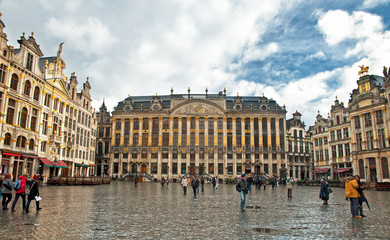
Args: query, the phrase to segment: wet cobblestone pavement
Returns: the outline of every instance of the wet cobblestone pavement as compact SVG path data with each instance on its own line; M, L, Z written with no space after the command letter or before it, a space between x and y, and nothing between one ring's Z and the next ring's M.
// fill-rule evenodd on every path
M287 188L280 186L273 190L270 185L264 190L253 189L247 197L247 212L239 212L240 199L234 185L220 185L218 190L213 190L211 184L205 184L205 192L194 199L192 189L188 189L187 195L183 195L182 187L174 182L163 188L157 183L140 183L136 189L133 182L114 182L110 185L88 186L57 186L41 187L40 191L43 199L41 203L42 210L36 214L34 201L32 202L29 214L22 213L20 199L14 213L9 210L0 212L0 235L2 239L390 239L390 227L388 223L390 215L389 201L390 192L365 191L371 207L372 211L365 210L367 217L362 219L351 219L348 203L344 198L344 189L334 187L328 205L323 205L319 197L319 187L294 186L292 199L287 199Z

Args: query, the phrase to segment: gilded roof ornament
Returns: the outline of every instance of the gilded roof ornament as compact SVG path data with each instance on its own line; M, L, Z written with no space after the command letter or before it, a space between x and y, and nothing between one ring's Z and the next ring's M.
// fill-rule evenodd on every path
M358 66L360 67L360 71L358 73L359 76L362 76L368 74L369 66L368 66L360 65L362 66Z

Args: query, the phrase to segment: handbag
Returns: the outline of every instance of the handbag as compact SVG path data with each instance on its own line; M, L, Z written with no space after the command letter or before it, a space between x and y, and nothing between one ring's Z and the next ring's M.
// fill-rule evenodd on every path
M39 196L35 196L35 200L37 201L41 201L43 199Z
M331 193L333 193L333 190L330 188L328 188L328 194Z

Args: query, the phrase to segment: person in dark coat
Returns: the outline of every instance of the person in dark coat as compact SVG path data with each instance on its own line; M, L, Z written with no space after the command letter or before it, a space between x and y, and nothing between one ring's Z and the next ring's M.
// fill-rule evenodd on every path
M27 214L29 211L29 207L32 200L35 200L36 202L36 209L38 212L41 208L39 206L39 202L41 201L36 201L36 198L34 197L40 196L39 191L38 183L37 178L37 176L35 175L30 183L30 191L27 197L26 212Z
M201 180L201 186L202 190L200 191L204 192L204 186L205 178L202 176L200 180Z
M215 176L212 180L213 189L215 189L216 185L216 178Z
M329 196L328 186L328 182L324 179L321 180L320 189L320 197L323 201L323 204L328 204Z
M11 174L7 173L9 174L6 174L2 184L2 204L3 210L8 210L8 203L12 200L12 196L13 184L11 177Z
M356 190L359 192L360 196L358 200L358 208L360 215L360 216L365 217L367 216L363 213L363 202L366 201L365 196L363 192L364 187L363 186L360 180L360 176L356 175L355 177L357 182L359 186L360 187Z
M240 207L242 212L245 211L245 207L246 195L248 193L249 189L249 185L247 181L246 180L246 174L242 174L242 175L239 179L236 185L236 189L239 193L240 194L241 202Z
M199 179L196 177L194 175L191 183L192 189L193 187L194 197L196 197L197 190L199 186Z

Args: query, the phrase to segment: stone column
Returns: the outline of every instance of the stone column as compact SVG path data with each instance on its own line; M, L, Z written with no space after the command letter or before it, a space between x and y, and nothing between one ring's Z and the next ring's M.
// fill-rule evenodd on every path
M199 169L199 152L200 154L199 147L199 117L195 117L195 145L197 149L198 147L198 151L195 151L195 165L196 169Z
M181 176L182 174L181 168L182 160L181 156L182 150L181 152L182 135L182 117L178 117L178 171Z
M267 146L268 150L269 150L272 145L271 140L271 118L267 118ZM268 151L268 165L269 175L272 176L273 174L273 164L272 153L271 153Z

